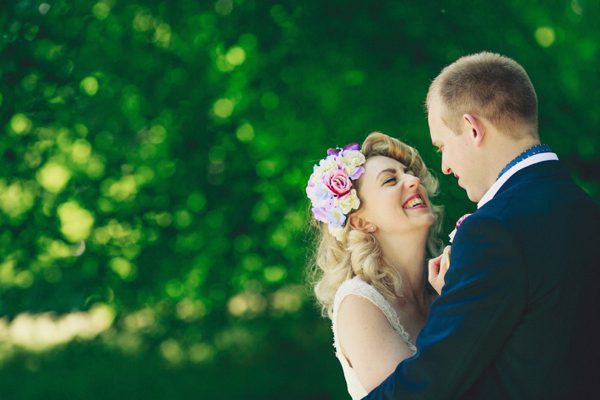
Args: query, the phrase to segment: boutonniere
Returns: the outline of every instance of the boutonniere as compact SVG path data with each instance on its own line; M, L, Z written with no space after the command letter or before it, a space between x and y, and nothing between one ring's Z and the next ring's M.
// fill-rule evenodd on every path
M472 214L469 213L464 215L460 218L458 220L456 223L455 229L449 234L451 244L456 233L458 228L466 218Z

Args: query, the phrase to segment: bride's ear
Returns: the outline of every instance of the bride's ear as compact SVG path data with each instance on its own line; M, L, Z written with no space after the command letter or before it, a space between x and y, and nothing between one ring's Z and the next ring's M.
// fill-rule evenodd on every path
M365 233L371 232L373 231L372 226L373 228L372 224L358 213L354 213L349 216L349 221L348 221L352 228L361 231Z

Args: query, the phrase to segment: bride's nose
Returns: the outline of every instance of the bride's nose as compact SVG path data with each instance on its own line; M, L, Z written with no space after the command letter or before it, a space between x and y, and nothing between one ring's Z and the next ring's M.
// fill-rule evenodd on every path
M417 177L410 175L403 180L403 184L405 188L416 188L418 187L420 183L420 179Z

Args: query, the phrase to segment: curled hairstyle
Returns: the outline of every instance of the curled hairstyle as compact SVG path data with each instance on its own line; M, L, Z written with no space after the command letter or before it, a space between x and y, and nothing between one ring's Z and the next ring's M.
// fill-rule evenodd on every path
M370 284L386 297L393 298L402 294L402 280L400 274L385 260L380 247L374 236L352 228L348 222L345 227L340 241L330 234L326 225L311 217L310 222L316 233L315 248L309 268L309 282L313 285L317 301L321 307L322 314L332 318L334 297L339 287L343 282L359 275L364 281ZM435 237L441 228L442 206L432 205L430 198L437 194L438 181L426 167L421 157L416 149L382 133L375 132L368 135L363 144L361 150L366 159L379 155L396 159L407 167L418 177L428 193L430 209L434 216L435 222L429 230L425 255L429 258L439 255L443 243ZM352 183L356 189L356 180ZM365 202L361 202L360 210Z
M460 134L464 113L474 114L485 118L489 121L499 130L510 137L518 139L518 127L526 126L528 134L538 140L538 109L537 98L533 85L523 67L510 58L498 54L487 52L483 52L465 56L444 68L431 84L426 98L426 109L429 110L433 96L439 95L445 108L442 114L442 121L456 134Z

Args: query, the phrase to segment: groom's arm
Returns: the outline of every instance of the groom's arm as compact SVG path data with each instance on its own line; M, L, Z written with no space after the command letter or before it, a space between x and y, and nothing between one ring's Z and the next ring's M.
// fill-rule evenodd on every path
M365 398L370 400L379 399L418 400L431 399L439 400L457 398L467 391L497 354L521 318L526 303L525 271L522 254L515 238L507 227L499 220L474 214L464 221L453 242L450 270L446 273L446 282L441 295L431 305L427 321L417 340L418 355L400 363L395 372Z

